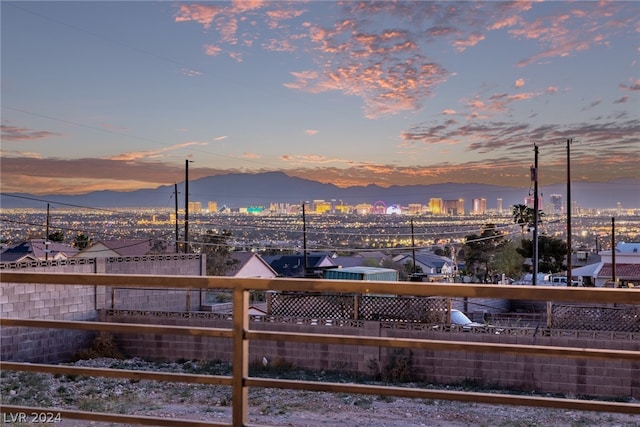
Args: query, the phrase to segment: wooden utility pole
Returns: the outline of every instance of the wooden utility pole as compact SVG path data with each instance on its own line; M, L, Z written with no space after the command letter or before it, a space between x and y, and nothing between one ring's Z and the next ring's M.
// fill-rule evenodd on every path
M45 237L44 241L45 245L45 261L48 261L49 247L50 243L49 240L49 227L50 209L50 205L51 204L47 203L46 225Z
M411 218L411 231L412 251L412 259L413 261L412 272L415 276L416 272L416 263L415 246L414 233L414 229L413 218Z
M533 268L532 285L536 287L537 282L539 259L538 233L539 217L538 182L538 146L534 144L534 166L531 171L531 177L534 182L534 197L533 228Z
M305 204L303 201L302 206L303 230L303 255L304 269L305 277L307 271L308 263L307 246L306 225Z
M175 249L176 253L179 253L179 229L178 208L178 186L176 182L174 185L175 213Z
M571 194L571 184L570 161L570 146L574 139L569 138L571 139L567 139L566 149L567 157L567 285L571 287L572 281L572 241L571 218L572 209Z
M612 270L612 278L613 286L616 287L616 262L615 249L616 251L615 244L616 246L615 237L615 219L613 216L611 220L612 222L611 240Z
M189 183L188 166L191 161L187 159L185 162L185 230L184 237L185 241L184 246L184 252L187 253L189 252L189 195L189 191L188 187Z

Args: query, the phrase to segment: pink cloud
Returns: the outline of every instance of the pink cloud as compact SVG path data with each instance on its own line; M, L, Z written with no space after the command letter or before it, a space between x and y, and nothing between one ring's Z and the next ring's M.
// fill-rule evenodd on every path
M268 51L279 52L292 52L296 50L296 47L292 44L290 40L278 39L269 39L268 41L262 44L263 48Z
M182 68L181 71L182 74L187 76L190 77L200 76L204 74L203 73L196 70L186 68Z
M625 90L632 91L640 91L640 80L636 80L636 81L629 85L623 84L620 85L620 88Z
M468 35L465 39L459 39L454 41L453 45L458 52L462 52L467 49L476 45L480 42L485 39L485 35L478 33L473 33Z
M175 16L175 22L183 22L194 21L204 26L204 28L210 28L215 17L222 11L222 7L215 5L199 5L181 5Z
M309 129L305 130L305 132L307 135L312 136L318 133L320 131L316 130Z
M8 141L30 141L52 137L62 136L57 133L46 131L39 131L7 125L1 125L0 127L2 139Z
M518 88L523 87L525 84L525 80L522 78L518 78L515 83L515 87Z
M138 151L123 153L113 156L107 157L108 160L128 161L159 158L163 157L165 153L185 148L196 145L204 146L209 144L205 142L192 141L173 145L174 146L165 147L152 150Z
M216 56L223 50L219 47L214 45L208 44L204 46L204 51L206 55L211 56Z
M261 8L264 4L264 0L232 0L232 7L235 13L241 13L247 11Z

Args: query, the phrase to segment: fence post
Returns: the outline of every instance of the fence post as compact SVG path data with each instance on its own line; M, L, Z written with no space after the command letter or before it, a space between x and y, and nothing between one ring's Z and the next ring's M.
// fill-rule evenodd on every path
M553 316L552 303L551 301L547 301L547 321L546 319L547 328L549 328L549 330L552 326L552 318Z
M248 417L248 390L245 384L245 380L248 376L248 340L245 338L249 323L248 318L248 308L249 292L240 285L236 285L233 290L233 339L232 380L232 426L241 427L247 423Z

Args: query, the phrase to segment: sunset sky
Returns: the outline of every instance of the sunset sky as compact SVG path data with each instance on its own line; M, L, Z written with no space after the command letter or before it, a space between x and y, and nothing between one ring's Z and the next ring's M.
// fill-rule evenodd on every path
M190 158L189 179L224 173L274 171L343 186L377 184L484 183L528 187L535 143L539 148L540 184L552 184L566 181L566 142L570 137L572 180L601 182L619 178L640 178L640 3L619 1L489 2L397 2L267 1L252 0L232 2L61 2L1 1L1 96L2 118L1 191L40 194L76 194L99 190L128 190L159 187L184 180L185 160Z

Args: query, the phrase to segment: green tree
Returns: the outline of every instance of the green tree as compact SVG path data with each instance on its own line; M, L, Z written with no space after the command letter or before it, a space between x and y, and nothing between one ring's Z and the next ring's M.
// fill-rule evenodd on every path
M83 233L78 233L74 238L72 245L73 246L80 250L82 250L89 246L91 242L91 240L87 235Z
M555 273L560 272L566 269L565 261L567 250L567 245L565 241L556 238L543 235L538 238L538 252L539 256L538 263L538 271L543 272ZM516 250L525 258L533 258L533 239L522 239L520 248Z
M522 274L524 266L524 257L517 251L518 247L514 242L508 241L500 251L496 253L492 260L490 262L490 269L499 275L504 274L508 277L514 278L518 277Z
M232 260L230 256L231 252L231 248L228 241L232 235L232 231L223 229L221 233L209 229L204 235L202 235L195 241L194 246L197 246L200 242L201 249L201 253L206 255L206 269L207 275L214 276L224 276L232 266L236 264L237 260Z
M486 224L482 227L480 235L473 234L465 237L464 253L467 272L472 274L483 283L488 283L488 279L492 272L490 264L496 254L503 248L506 243L503 233L498 230L495 224Z
M398 281L404 281L408 280L410 273L411 275L412 265L410 262L406 264L402 264L398 262L394 261L392 257L385 257L382 261L379 267L384 268L395 269L398 273Z
M167 252L168 244L166 241L160 240L152 240L151 243L150 253L158 253L158 254Z
M49 241L56 242L60 243L64 241L64 235L61 231L57 231L53 233L52 233L47 236L47 238Z

